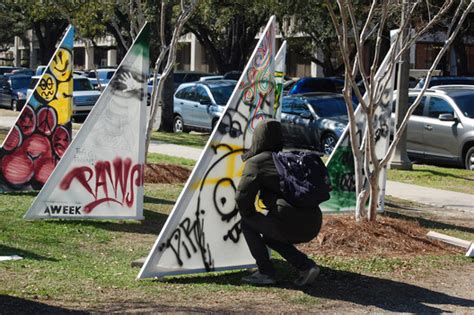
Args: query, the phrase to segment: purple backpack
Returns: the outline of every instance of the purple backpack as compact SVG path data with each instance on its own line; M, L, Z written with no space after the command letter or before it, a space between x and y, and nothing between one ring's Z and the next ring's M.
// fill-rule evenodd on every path
M327 169L324 163L321 159L318 153L302 151L293 151L289 152L274 152L272 155L280 180L280 189L285 200L292 205L298 207L308 207L315 206L330 199L330 192L332 189Z

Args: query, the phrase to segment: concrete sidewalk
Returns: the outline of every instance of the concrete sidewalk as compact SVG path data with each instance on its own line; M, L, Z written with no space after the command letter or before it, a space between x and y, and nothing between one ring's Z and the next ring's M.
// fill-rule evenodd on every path
M452 209L459 210L473 214L474 214L474 194L469 194L431 188L391 181L387 181L386 188L386 195L390 195L400 199L408 200L419 203Z

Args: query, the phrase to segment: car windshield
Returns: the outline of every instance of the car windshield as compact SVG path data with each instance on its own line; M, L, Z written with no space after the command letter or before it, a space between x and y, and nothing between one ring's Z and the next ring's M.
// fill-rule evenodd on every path
M39 79L37 78L32 78L29 83L28 89L34 89Z
M225 105L229 99L235 87L235 83L230 85L221 85L209 86L209 88L215 100L218 105Z
M347 115L347 111L345 101L341 98L317 98L313 99L307 99L308 103L312 106L316 113L320 117L332 117L336 116Z
M116 71L99 71L98 74L100 79L111 79L115 72Z
M25 77L21 78L11 78L11 83L12 89L19 89L26 88L28 87L31 80L31 78L29 77Z
M474 118L474 103L472 102L473 96L473 94L463 94L465 95L461 95L452 97L455 102L459 108L463 115L469 118Z
M93 88L89 80L85 78L83 79L74 79L73 82L73 90L76 91L86 91L93 90Z

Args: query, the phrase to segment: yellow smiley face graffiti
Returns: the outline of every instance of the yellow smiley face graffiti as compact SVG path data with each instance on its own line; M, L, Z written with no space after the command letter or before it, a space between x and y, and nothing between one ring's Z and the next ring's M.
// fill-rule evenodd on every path
M36 93L47 102L51 101L55 97L57 89L57 85L56 81L54 77L47 73L44 73L36 89Z
M64 48L60 48L57 52L52 61L51 66L51 70L54 75L58 81L62 82L66 81L71 77L72 71L72 57L71 52Z

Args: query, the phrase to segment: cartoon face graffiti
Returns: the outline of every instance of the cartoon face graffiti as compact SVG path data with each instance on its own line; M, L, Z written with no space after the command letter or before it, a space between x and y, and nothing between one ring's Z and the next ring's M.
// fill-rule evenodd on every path
M26 105L19 118L17 122L17 123L23 134L24 135L28 136L32 134L35 130L36 124L36 116L34 110L28 105Z
M55 96L56 94L57 88L57 84L55 78L49 74L48 73L44 73L36 89L36 92L41 98L47 102L51 101Z
M51 70L54 75L58 81L62 82L66 81L71 77L72 71L72 56L70 52L66 49L60 47L57 52L52 61L51 66Z
M70 137L68 132L67 129L62 126L59 126L55 131L52 138L53 146L54 151L58 157L62 157L68 146L70 142Z

